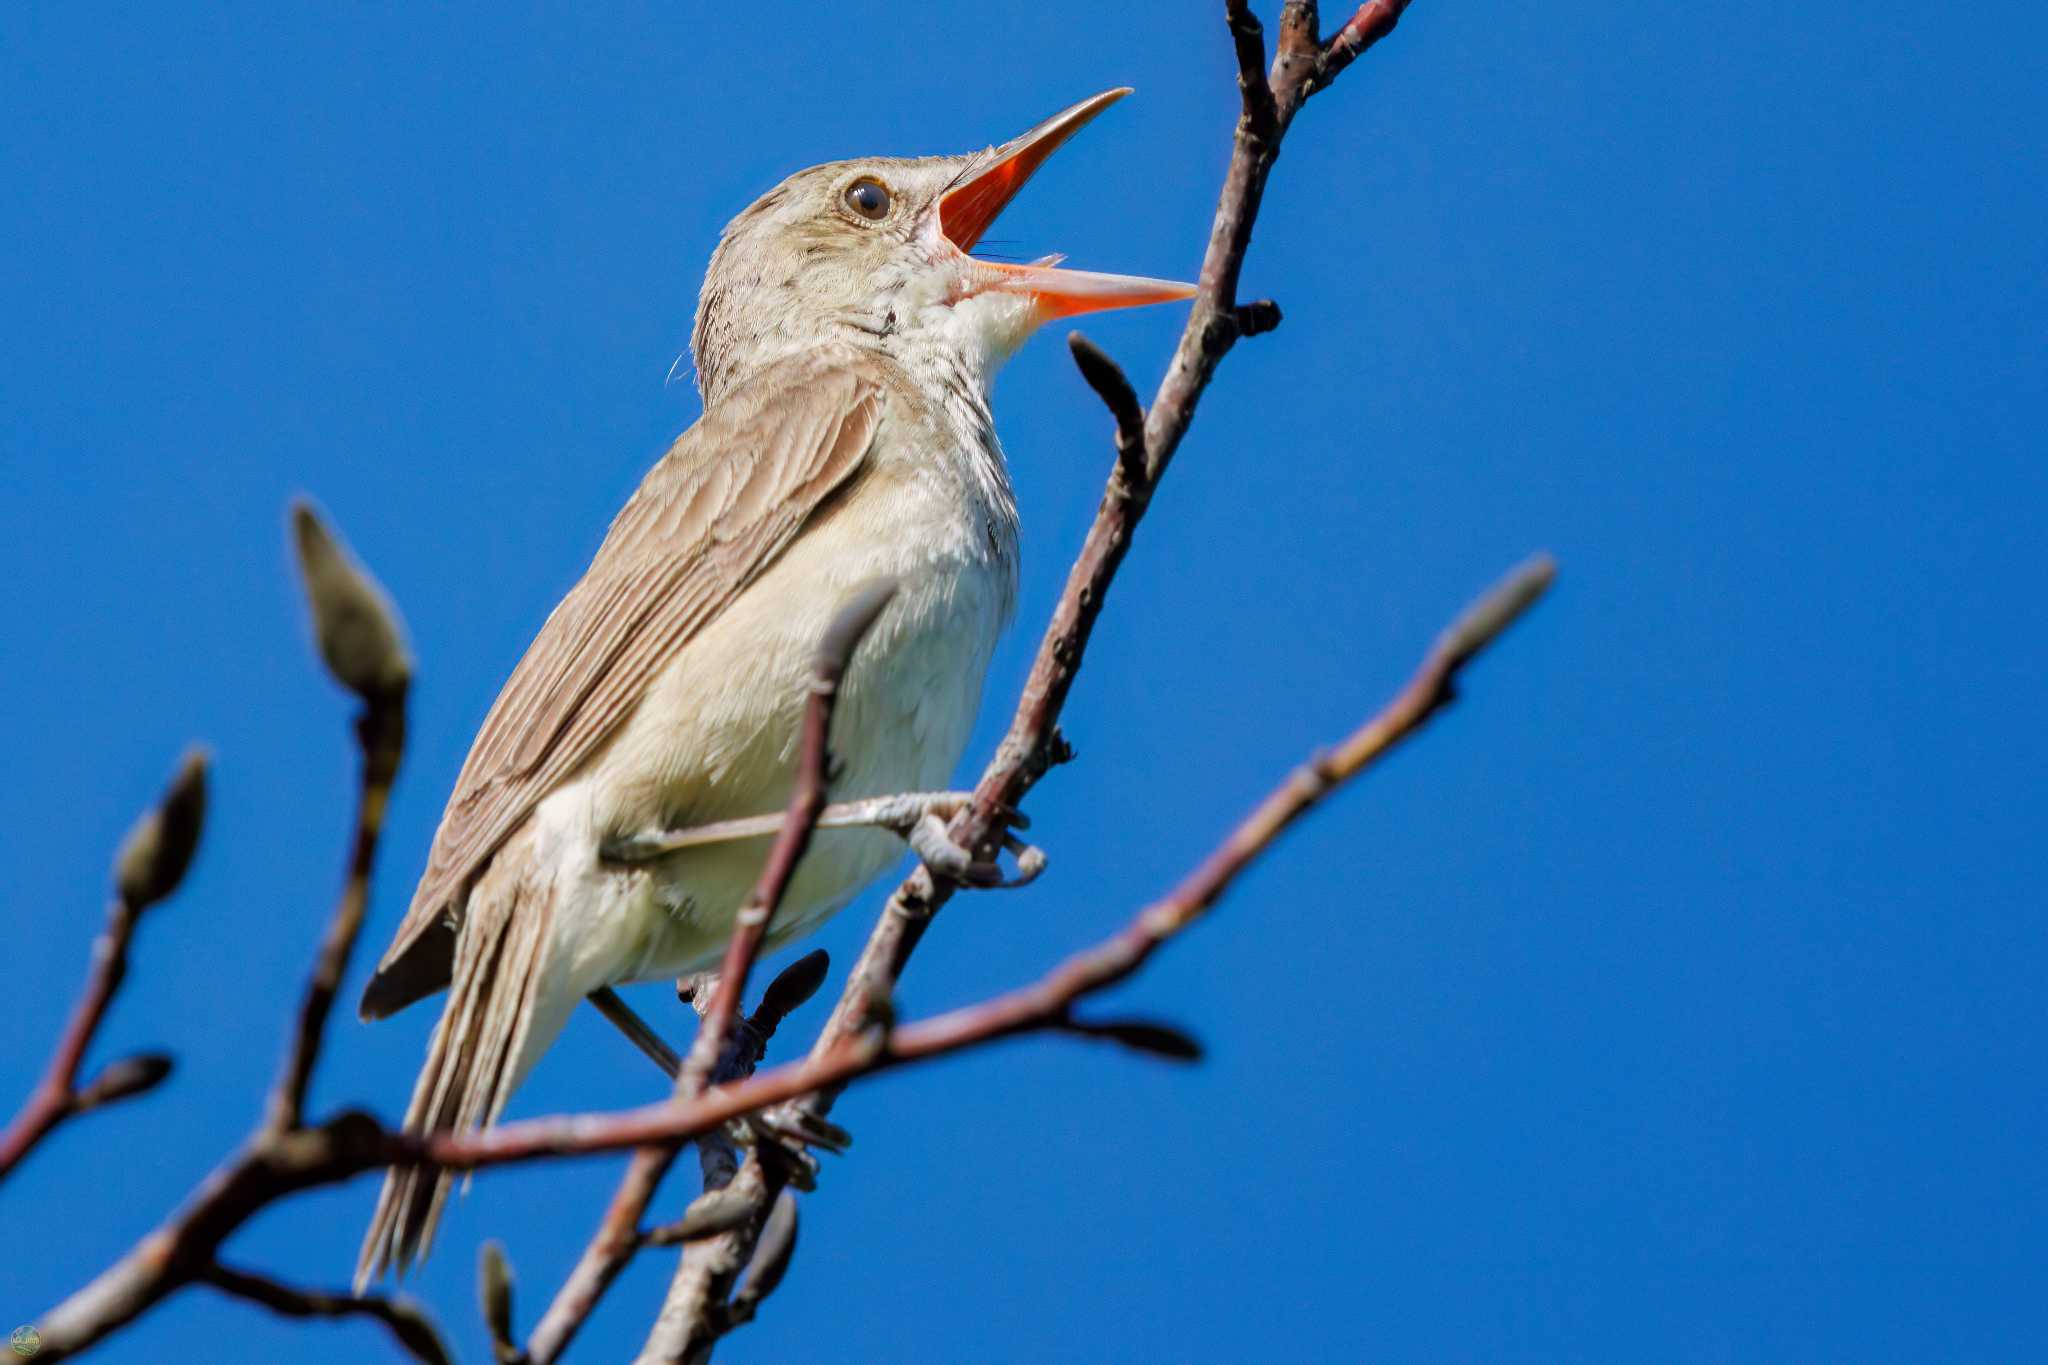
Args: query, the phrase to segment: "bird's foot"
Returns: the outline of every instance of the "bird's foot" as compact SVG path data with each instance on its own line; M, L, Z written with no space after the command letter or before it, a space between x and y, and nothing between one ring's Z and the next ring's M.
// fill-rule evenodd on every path
M970 887L982 889L1007 889L1025 886L1040 876L1047 862L1042 850L1021 841L1006 830L1001 837L1002 846L1015 854L1018 875L1010 878L996 861L976 859L973 850L953 840L948 822L935 812L925 814L905 837L913 850L933 873Z
M1008 877L996 861L977 859L973 850L957 842L951 834L950 821L973 805L973 793L921 793L916 799L924 803L907 829L901 831L905 840L932 873L970 887L986 889L1021 887L1038 878L1047 863L1043 851L1018 839L1011 830L1030 826L1028 818L1013 808L1002 809L1001 846L1015 855L1018 871L1016 877Z
M916 792L830 804L820 813L817 828L882 828L901 836L936 875L973 887L1018 887L1035 880L1047 864L1044 852L1017 839L1011 831L1030 824L1020 811L1004 809L1001 844L1017 858L1017 876L1008 878L995 861L984 861L951 839L949 821L973 804L972 792ZM780 813L712 823L679 830L645 831L608 838L600 848L604 860L626 864L646 862L689 847L769 836L779 831L785 817Z

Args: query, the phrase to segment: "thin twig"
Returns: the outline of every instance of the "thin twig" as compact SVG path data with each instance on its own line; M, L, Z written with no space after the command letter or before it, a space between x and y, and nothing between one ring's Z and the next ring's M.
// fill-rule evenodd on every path
M1534 604L1555 577L1549 557L1538 555L1510 572L1455 619L1398 695L1333 749L1315 756L1288 775L1172 892L1142 909L1119 934L1071 957L1034 983L972 1006L891 1029L869 1029L826 1052L700 1096L606 1114L563 1115L532 1119L476 1133L385 1134L386 1160L470 1169L683 1140L816 1088L961 1050L1026 1030L1065 1027L1075 1003L1123 980L1215 903L1253 861L1270 849L1280 834L1337 788L1370 767L1453 699L1458 672Z
M306 1290L216 1263L203 1270L196 1279L227 1294L253 1302L282 1315L304 1318L330 1318L365 1317L381 1322L410 1357L427 1365L449 1365L452 1359L440 1335L421 1308L410 1301L374 1295L359 1296L338 1292Z
M343 887L325 933L313 970L302 993L294 1033L283 1069L271 1093L267 1123L273 1131L285 1132L301 1125L307 1090L319 1056L332 1006L362 927L383 824L405 743L405 682L367 702L357 722L357 736L364 763L349 861Z
M602 987L588 994L587 999L602 1015L673 1081L681 1073L682 1059L658 1032L635 1011L610 987Z
M208 757L202 749L189 750L163 796L128 833L116 861L115 890L104 927L95 939L87 981L36 1088L0 1137L0 1180L4 1180L39 1142L65 1121L103 1105L146 1092L170 1074L170 1059L159 1054L116 1061L81 1088L79 1075L85 1055L126 975L131 942L143 912L175 891L190 863L204 822Z
M1370 0L1358 9L1323 48L1307 93L1312 93L1328 86L1355 58L1393 31L1410 0Z
M688 1103L700 1096L727 1047L752 968L772 917L810 840L825 800L830 724L840 681L857 645L895 593L894 583L878 583L860 593L837 615L816 653L798 766L782 826L753 891L736 918L711 1004L701 1018L698 1035L678 1074L673 1103ZM606 1289L640 1246L639 1228L649 1204L675 1158L676 1143L636 1151L591 1241L528 1339L526 1353L538 1365L557 1360Z
M403 751L409 660L389 598L303 502L294 508L295 532L318 644L329 671L363 701L355 728L360 757L357 806L348 869L313 972L300 1001L292 1044L261 1119L245 1145L208 1178L183 1206L87 1286L75 1292L39 1320L40 1360L53 1360L89 1347L176 1291L213 1272L220 1244L256 1212L286 1194L346 1178L365 1168L383 1138L381 1126L364 1114L345 1112L314 1128L302 1124L303 1099L320 1051L329 1007L360 929L384 815Z
M1248 0L1226 0L1226 21L1232 36L1238 67L1238 80L1242 101L1242 116L1255 131L1263 134L1271 129L1276 115L1274 96L1266 74L1263 32L1260 22L1250 9Z

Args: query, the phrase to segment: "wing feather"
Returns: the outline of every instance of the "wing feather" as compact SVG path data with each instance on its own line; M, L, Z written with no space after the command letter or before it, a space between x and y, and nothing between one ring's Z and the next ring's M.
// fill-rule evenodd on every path
M364 998L365 1013L384 1014L445 983L383 980L444 912L458 911L468 884L545 795L592 755L627 717L668 662L794 540L814 512L862 466L883 407L877 383L846 368L800 359L774 368L733 393L673 445L618 515L586 573L549 617L502 690L473 744L443 817L412 905Z

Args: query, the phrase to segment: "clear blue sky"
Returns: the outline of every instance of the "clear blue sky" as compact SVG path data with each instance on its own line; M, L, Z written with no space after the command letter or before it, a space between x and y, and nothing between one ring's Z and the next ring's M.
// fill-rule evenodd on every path
M1452 5L1419 0L1398 32L1304 115L1278 168L1244 281L1288 320L1229 359L1121 580L1066 723L1083 756L1029 803L1053 869L1029 894L956 900L913 967L901 1005L921 1014L1011 985L1107 929L1191 862L1283 768L1375 707L1458 603L1532 548L1562 561L1557 594L1473 673L1459 709L1289 840L1121 1003L1193 1026L1212 1054L1192 1070L1067 1041L1032 1041L877 1082L840 1107L858 1142L807 1201L799 1259L762 1321L729 1344L735 1360L2011 1360L2048 1357L2041 823L2048 654L2042 635L2045 20L2031 4ZM833 156L971 150L1111 84L1138 90L1055 159L997 230L1005 250L1160 276L1196 269L1234 116L1231 57L1215 5L1027 5L482 7L10 6L0 21L0 470L3 925L11 996L0 1098L25 1094L82 975L111 847L193 738L218 753L215 815L187 892L150 920L96 1058L164 1046L182 1069L156 1096L65 1130L1 1192L0 1331L79 1284L158 1219L251 1121L335 887L351 773L344 703L310 662L283 547L285 500L313 493L404 604L420 662L414 731L363 957L391 933L470 735L504 676L649 462L698 412L688 381L666 386L720 224L789 170ZM1106 418L1051 335L1013 362L996 397L1026 523L1025 587L970 764L996 734L1109 462ZM484 1236L508 1243L528 1325L584 1240L617 1166L596 1160L479 1178L418 1285L468 1360L483 1356L472 1267ZM371 1326L293 1325L195 1290L130 1332L109 1358L343 1361L387 1351ZM369 1179L270 1212L231 1243L237 1261L321 1285L342 1283L375 1191ZM521 1113L637 1103L659 1090L644 1063L593 1019L575 1025L514 1106ZM432 1017L422 1010L372 1028L337 1022L317 1098L400 1111ZM612 1292L578 1358L620 1360L636 1345L671 1264L651 1255ZM1181 320L1177 308L1089 325L1150 392ZM873 919L870 895L817 936L843 968Z

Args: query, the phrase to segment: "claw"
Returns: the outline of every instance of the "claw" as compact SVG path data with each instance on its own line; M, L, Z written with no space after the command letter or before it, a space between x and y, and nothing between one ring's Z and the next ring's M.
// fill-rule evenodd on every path
M810 1113L800 1105L786 1104L768 1111L748 1116L737 1123L764 1158L771 1154L780 1159L786 1178L800 1189L813 1189L820 1165L810 1149L842 1154L853 1140L844 1129Z
M971 851L953 840L946 824L935 812L928 812L910 829L907 840L912 849L935 874L969 885L987 887L999 886L1004 879L1001 870L996 864L976 861Z
M1007 835L1003 838L1005 846L1015 857L1019 874L1004 885L1008 888L1016 888L1025 886L1036 880L1046 869L1048 862L1047 856L1042 849Z

